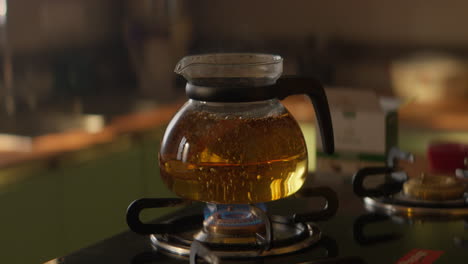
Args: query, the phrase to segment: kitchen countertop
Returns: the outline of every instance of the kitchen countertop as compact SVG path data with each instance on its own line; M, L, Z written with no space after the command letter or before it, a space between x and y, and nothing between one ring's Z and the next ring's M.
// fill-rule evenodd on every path
M340 257L359 256L368 263L395 263L410 252L416 249L442 253L439 259L435 263L442 264L446 263L457 264L466 263L468 252L466 248L468 244L468 234L467 223L462 220L426 222L415 221L411 223L403 221L369 213L364 208L361 200L353 194L350 184L337 175L321 175L308 182L306 185L324 185L333 188L338 194L340 202L338 212L331 220L317 223L327 237L327 241L331 241L332 249L326 246L328 253ZM114 264L165 263L188 263L187 259L179 259L151 250L148 236L142 236L128 231L66 256L60 257L50 261L46 264L103 264L110 263ZM314 248L300 252L300 253L257 261L246 261L242 263L302 263L327 255L327 250ZM283 215L292 214L294 210L311 209L317 207L317 201L307 201L299 202L289 198L267 204L270 213ZM201 213L201 206L191 205L175 213L175 217L184 213ZM173 216L168 216L162 219L168 219ZM357 263L355 262L339 262L343 263Z
M110 120L103 121L105 115L91 114L78 114L68 115L62 114L59 121L62 123L67 123L67 118L79 118L84 119L92 126L92 121L98 122L96 129L90 131L80 123L75 122L76 127L71 124L67 124L69 128L65 127L62 131L54 131L42 133L38 132L34 132L29 135L23 135L21 131L16 135L8 131L1 131L4 145L13 145L12 149L0 150L0 169L23 164L26 162L47 160L59 157L64 154L71 153L89 148L97 145L110 143L125 135L144 132L167 123L182 104L177 102L169 105L159 105L150 109L146 109L142 111L113 114ZM50 116L45 113L40 116ZM18 150L14 149L18 145ZM89 117L89 121L85 119ZM15 142L22 142L19 144Z
M93 98L90 109L82 110L83 106L78 102L59 103L55 106L44 109L41 113L27 113L4 119L0 132L0 169L21 164L32 161L52 159L64 154L79 151L96 145L109 143L124 135L139 133L167 124L187 99L183 98L169 104L157 104L147 100L145 109L132 109L126 105L121 97L110 97L108 98ZM286 106L291 110L298 120L314 120L313 111L307 101L300 97L286 101ZM97 128L90 132L85 122L94 121L97 117L99 123ZM61 130L57 131L49 127L55 125L60 122ZM99 106L98 100L111 103ZM1 148L2 138L3 144L8 146L6 150ZM135 100L128 98L129 103ZM124 105L119 109L118 104ZM38 128L41 124L45 128Z
M113 101L112 116L97 130L92 132L81 129L70 129L63 131L41 134L30 138L30 148L26 151L0 151L0 169L21 165L34 161L46 161L95 146L110 143L125 135L143 133L157 127L167 124L186 99L182 98L170 104L162 105L151 105L140 111L127 110L124 106L120 109L114 105L125 99L114 100L106 97L106 102ZM443 138L448 140L452 139L458 141L468 143L468 122L465 122L468 111L464 102L440 103L406 103L399 111L400 135L402 139L409 138L404 143L410 147L409 151L420 151L424 144L432 138L440 138L440 133L444 134ZM292 96L283 101L285 105L292 113L298 121L313 122L315 118L310 104L304 96ZM96 111L101 113L103 106L99 106ZM91 120L96 116L91 115ZM424 133L429 135L424 137Z

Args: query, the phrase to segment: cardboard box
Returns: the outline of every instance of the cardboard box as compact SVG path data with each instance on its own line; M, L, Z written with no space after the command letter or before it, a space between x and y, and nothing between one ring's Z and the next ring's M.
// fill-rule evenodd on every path
M375 166L384 165L387 151L393 146L396 146L398 141L398 126L397 109L400 102L393 98L380 97L374 92L370 90L361 90L353 88L329 87L326 91L330 107L334 131L335 149L335 154L331 155L327 155L322 152L321 139L320 133L317 133L317 157L316 172L327 172L340 173L350 175L354 174L358 169L367 166Z

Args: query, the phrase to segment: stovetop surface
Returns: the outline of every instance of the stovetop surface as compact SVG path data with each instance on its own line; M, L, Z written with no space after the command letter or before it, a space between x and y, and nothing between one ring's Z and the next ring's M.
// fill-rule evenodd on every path
M366 211L362 200L353 194L350 183L335 175L323 175L312 180L309 186L328 186L332 188L338 193L340 204L337 214L330 220L317 223L324 235L323 243L297 253L284 256L240 261L222 261L222 263L303 263L360 263L346 260L347 257L359 257L367 263L377 263L381 264L390 263L434 263L438 264L447 263L468 263L468 223L463 220L437 221L414 221L410 223ZM188 263L187 259L170 256L153 250L149 241L149 237L135 234L128 231L66 256L55 259L49 263L72 264L103 264L107 263L118 264L169 263ZM295 198L273 202L267 205L270 214L290 215L297 211L302 211L320 207L320 200L302 200ZM177 211L174 216L201 213L202 205L195 204ZM164 218L173 217L173 215Z

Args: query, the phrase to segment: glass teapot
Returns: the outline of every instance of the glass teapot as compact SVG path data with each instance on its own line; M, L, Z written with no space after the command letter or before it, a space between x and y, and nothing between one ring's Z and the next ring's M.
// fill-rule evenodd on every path
M221 53L215 54L188 56L182 59L177 65L175 71L187 80L186 91L189 100L178 112L167 127L159 154L159 161L162 179L169 188L179 196L187 199L219 204L248 204L268 202L290 196L300 189L306 178L308 161L306 145L299 125L279 100L294 94L305 94L312 100L321 132L323 148L326 153L334 153L333 129L327 99L321 84L316 79L306 78L281 78L283 59L278 55L258 54Z

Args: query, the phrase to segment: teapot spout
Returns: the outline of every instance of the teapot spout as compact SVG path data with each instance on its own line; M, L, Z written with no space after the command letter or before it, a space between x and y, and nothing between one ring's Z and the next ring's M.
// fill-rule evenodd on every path
M185 62L184 61L185 58L181 59L176 65L174 71L176 74L183 75L184 71L188 70L186 69L191 65L189 65Z

